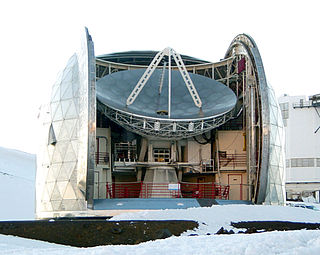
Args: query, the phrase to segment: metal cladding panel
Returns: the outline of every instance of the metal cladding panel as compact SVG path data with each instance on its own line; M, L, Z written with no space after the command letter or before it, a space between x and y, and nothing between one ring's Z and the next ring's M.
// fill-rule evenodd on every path
M37 181L36 200L37 198L37 217L41 217L41 215L48 213L53 216L60 211L76 211L87 210L81 205L85 204L85 198L78 188L77 181L77 168L79 152L79 92L79 74L78 57L75 53L69 60L65 69L61 72L52 88L52 92L49 104L42 109L41 117L43 121L44 142L38 156Z
M80 80L79 89L80 101L79 108L80 112L79 116L80 126L79 154L78 171L78 184L81 191L85 196L88 203L88 207L92 208L93 204L94 180L94 158L95 148L96 126L96 104L95 81L95 64L94 47L92 39L86 27L84 37L82 40L82 47L79 56L79 70Z
M37 185L36 195L37 203L36 213L38 218L59 216L65 213L87 211L87 202L92 201L94 195L90 191L93 184L93 180L95 129L95 62L92 42L87 30L86 31L82 49L79 54L74 54L69 60L65 69L61 72L52 88L52 92L50 102L47 106L42 108L41 117L43 121L44 142L41 148L38 156Z
M259 82L259 87L258 87L261 97L261 105L262 129L262 144L261 151L262 149L261 156L262 154L261 163L260 173L259 180L259 188L257 200L258 203L261 203L265 201L267 186L268 174L269 168L268 163L269 165L270 149L270 123L269 100L267 83L264 70L260 54L257 48L251 48L251 52L253 56L255 65L257 70Z
M284 162L284 139L282 117L281 118L280 108L277 102L273 89L267 82L261 57L257 47L251 48L254 59L258 75L259 83L259 89L261 97L262 132L262 152L261 167L259 180L260 184L257 200L258 203L275 204L285 204L285 175Z
M159 114L159 111L168 111L168 70L163 73L160 69L155 70L143 89L132 105L127 106L126 101L131 92L144 73L146 69L137 69L135 70L130 70L113 73L102 78L97 83L97 97L100 102L114 109L130 114L142 116L146 118L157 118L161 120L169 120L168 116ZM193 74L189 74L198 92L202 102L201 112L195 104L189 92L179 71L173 70L171 75L172 79L171 99L171 114L170 118L179 120L188 119L203 119L222 114L233 109L237 101L236 96L231 89L219 82L201 75ZM160 84L162 84L161 94L159 92ZM163 76L163 84L160 81Z
M282 118L280 108L277 99L273 90L271 86L267 84L268 88L269 116L269 147L268 170L267 183L266 188L266 192L265 197L263 202L267 204L285 204L285 166L284 162L285 158L284 153L284 131Z

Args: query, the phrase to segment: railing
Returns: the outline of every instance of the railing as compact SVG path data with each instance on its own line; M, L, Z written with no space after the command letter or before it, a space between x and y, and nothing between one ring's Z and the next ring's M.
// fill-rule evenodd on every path
M95 158L96 164L101 164L105 165L109 163L109 153L105 152L96 152L95 154Z
M136 145L132 145L129 143L116 143L115 146L115 161L129 162L133 162L135 161L137 156L136 153Z
M202 172L213 172L214 170L214 160L210 159L212 160L203 161L201 162L201 166Z
M235 169L239 167L244 167L247 165L246 158L246 154L229 154L221 152L219 152L219 162L220 168L225 167Z
M107 198L195 198L228 199L229 192L230 188L229 185L221 185L214 183L193 183L183 182L174 184L164 183L157 183L135 182L123 182L119 183L106 183L107 194Z
M224 199L228 199L229 191L230 188L229 185L221 185L214 183L181 183L181 193L184 198L206 198L217 199L215 198Z
M107 199L108 197L113 198L138 198L140 194L142 182L132 182L128 183L125 182L121 183L108 183L106 184L107 194Z
M177 198L181 197L180 190L180 184L156 183L142 183L141 187L140 198Z
M292 106L293 104L293 108L302 108L309 107L313 106L312 101L302 101L298 103L293 103Z

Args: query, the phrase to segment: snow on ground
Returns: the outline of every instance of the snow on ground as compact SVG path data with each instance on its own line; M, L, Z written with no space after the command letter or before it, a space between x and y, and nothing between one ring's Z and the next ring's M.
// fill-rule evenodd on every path
M35 155L15 150L0 147L0 203L1 207L0 214L0 220L32 219L34 219L35 211L35 181L36 159Z
M264 221L282 221L305 222L313 223L320 222L320 211L316 211L308 209L291 207L259 205L222 205L224 206L215 205L211 207L201 208L191 208L183 210L179 209L173 210L151 211L145 211L134 213L126 213L113 217L112 220L162 220L167 219L194 220L199 222L199 229L195 232L199 234L215 233L222 227L229 229L232 229L230 222L263 220ZM194 231L189 231L185 234L189 234Z
M167 239L161 240L151 241L137 245L118 245L104 246L89 248L77 248L60 245L51 244L44 242L0 235L0 250L1 254L20 255L36 255L45 254L49 255L54 254L68 255L85 254L95 255L110 254L137 254L141 255L146 254L159 255L194 254L226 254L231 255L248 254L257 254L261 255L272 254L299 254L303 255L310 254L320 254L320 230L301 230L299 231L273 232L268 232L257 234L212 235L172 237Z
M172 237L162 240L151 241L137 245L114 245L89 248L78 248L25 239L16 237L11 237L0 235L0 253L15 255L61 254L65 255L84 254L98 255L103 254L162 254L170 255L183 254L257 254L261 255L270 254L320 254L320 230L309 230L289 231L277 232L279 231L251 234L217 235L212 235L222 226L231 229L230 225L230 221L273 220L282 220L298 222L320 222L320 212L302 208L271 206L227 205L222 206L214 206L210 208L195 208L175 210L149 211L123 214L113 218L113 220L142 220L147 219L151 220L156 219L187 219L199 221L200 227L198 230L190 231L179 237ZM191 233L197 233L199 236L187 236ZM211 236L206 234L211 232Z

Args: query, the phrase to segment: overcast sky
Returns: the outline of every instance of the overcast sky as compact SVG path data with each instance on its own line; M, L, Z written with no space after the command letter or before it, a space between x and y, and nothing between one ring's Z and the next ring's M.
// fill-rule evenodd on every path
M46 101L58 72L63 69L69 58L80 46L81 31L87 26L95 44L95 55L130 50L161 50L168 46L174 48L177 52L210 61L215 62L223 57L231 41L237 34L244 33L251 35L259 47L268 80L278 96L284 93L291 95L308 95L320 93L318 77L320 53L319 49L320 35L319 1L245 1L212 1L193 0L189 1L168 0L149 1L99 1L95 0L81 1L66 0L62 1L22 1L9 0L0 2L0 24L1 28L0 57L1 88L0 95L0 146L12 148L35 153L39 144L37 115L39 106Z

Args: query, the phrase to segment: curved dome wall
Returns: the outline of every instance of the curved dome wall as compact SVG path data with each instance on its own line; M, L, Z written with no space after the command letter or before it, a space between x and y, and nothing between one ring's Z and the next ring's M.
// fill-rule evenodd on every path
M82 43L82 47L80 51L72 56L52 87L51 96L47 109L44 108L40 116L43 121L43 137L45 138L42 145L41 152L38 156L37 178L36 191L36 216L39 218L46 218L70 215L74 216L81 214L86 211L92 203L93 193L93 189L95 141L96 135L95 130L96 106L95 83L95 61L93 43L87 29L86 29Z
M248 127L248 131L249 143L253 144L258 141L255 146L250 146L251 154L255 162L250 162L250 175L255 177L250 178L256 181L254 193L254 199L256 203L277 204L285 204L285 179L284 156L284 132L280 108L277 102L273 89L267 82L261 57L256 44L250 36L243 34L236 37L232 42L226 54L226 58L233 54L245 56L248 61L252 64L252 80L248 79L247 82L248 92L247 96L250 98L252 94L250 94L250 87L256 90L258 96L251 98L256 101L246 106L248 115L257 113L261 120L259 129ZM255 103L257 109L251 109ZM253 121L249 118L249 123Z

